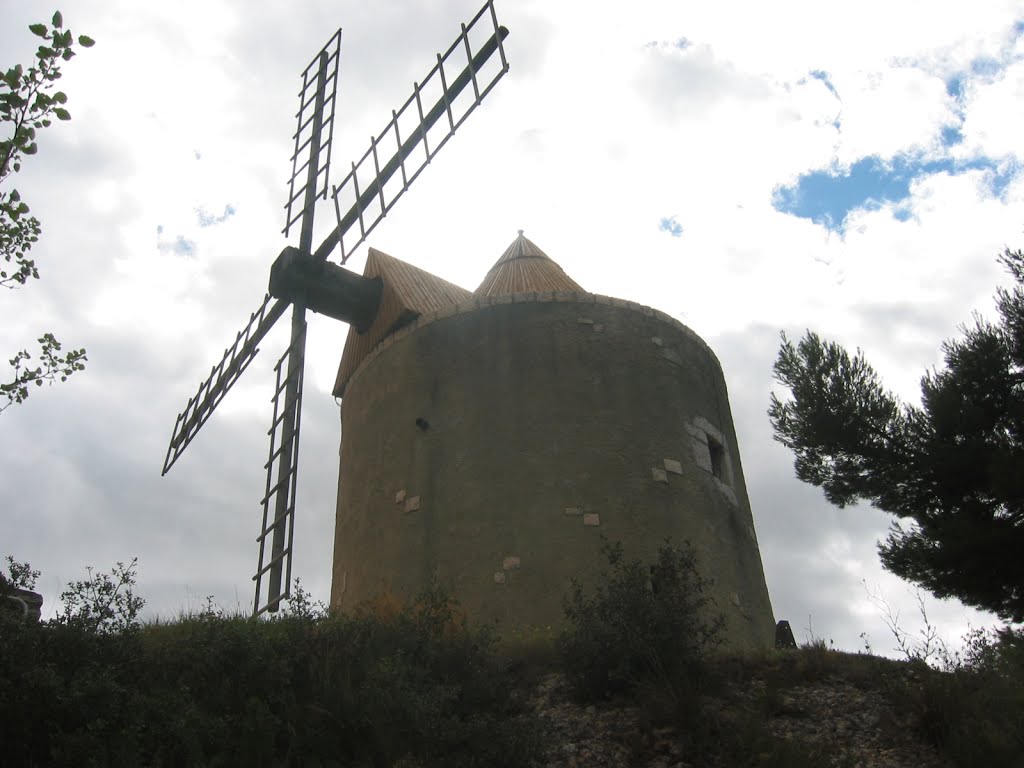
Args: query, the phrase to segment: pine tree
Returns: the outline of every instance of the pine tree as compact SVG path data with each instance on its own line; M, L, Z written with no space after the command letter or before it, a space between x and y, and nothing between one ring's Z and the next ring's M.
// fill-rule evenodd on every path
M1016 623L1024 622L1024 252L1006 249L999 259L1018 283L1012 290L997 289L998 325L975 316L973 326L961 326L962 337L943 343L944 369L925 373L921 381L921 407L902 403L886 389L859 350L853 358L842 347L810 331L795 345L785 336L773 369L777 381L789 389L793 399L784 402L772 394L769 412L775 439L794 451L797 478L822 488L828 500L841 508L862 500L896 517L879 549L884 568L941 598L954 597Z

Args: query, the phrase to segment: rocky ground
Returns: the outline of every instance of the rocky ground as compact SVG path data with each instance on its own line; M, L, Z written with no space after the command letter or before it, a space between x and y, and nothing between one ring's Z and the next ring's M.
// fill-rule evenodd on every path
M768 694L763 680L755 678L730 686L719 696L702 699L701 705L719 729L758 727L762 734L744 740L755 748L771 751L773 756L750 764L884 768L947 768L951 765L939 757L934 749L917 739L912 725L879 693L834 677ZM542 720L550 741L543 765L547 768L701 768L707 766L736 764L736 755L710 755L706 741L697 749L681 728L654 725L644 707L622 701L586 706L574 704L564 676L551 672L540 679L529 699L530 707ZM792 759L785 757L788 744L794 746Z

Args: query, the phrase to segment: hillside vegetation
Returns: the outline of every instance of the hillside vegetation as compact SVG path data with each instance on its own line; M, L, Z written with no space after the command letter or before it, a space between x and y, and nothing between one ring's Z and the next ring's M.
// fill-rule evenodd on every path
M330 615L300 590L289 615L260 622L207 609L168 623L139 624L131 570L116 579L81 581L56 620L34 624L6 614L0 622L0 762L9 766L631 766L1024 765L1024 635L1008 630L997 637L978 632L961 656L946 657L940 670L923 663L836 652L819 643L793 650L737 655L720 651L720 629L691 550L666 543L656 563L629 561L617 546L608 546L609 577L593 595L574 587L566 597L567 630L559 635L521 627L498 638L493 629L472 626L442 591L431 588L408 606L386 598L351 615Z

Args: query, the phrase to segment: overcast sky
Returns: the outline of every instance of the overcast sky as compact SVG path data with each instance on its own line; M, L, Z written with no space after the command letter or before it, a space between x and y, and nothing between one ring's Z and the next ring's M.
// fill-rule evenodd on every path
M966 6L963 2L638 2L631 5L496 0L511 70L368 240L375 247L472 290L520 229L587 290L646 303L680 319L708 341L724 365L773 611L805 639L808 628L845 649L860 649L862 631L881 652L892 645L862 582L886 595L910 630L919 626L907 585L881 571L875 547L891 519L869 508L834 510L819 491L794 479L791 454L773 441L766 414L780 329L797 338L808 327L864 353L901 398L918 403L920 375L941 362L939 344L976 310L992 316L994 287L1010 283L994 259L1004 246L1024 247L1024 3L996 0ZM45 331L89 352L87 371L0 414L0 550L43 570L39 586L50 607L67 581L138 555L140 591L152 616L199 608L207 594L228 610L250 608L272 389L271 367L283 349L282 324L168 477L159 473L176 414L264 297L270 262L287 242L281 233L299 73L339 25L343 29L333 181L357 158L479 6L478 0L181 1L67 0L60 5L67 26L98 41L64 67L72 119L42 133L39 152L12 181L44 226L33 252L43 279L0 296L0 355L5 360ZM348 327L316 315L310 322L294 570L317 599L329 597L340 423L331 388ZM30 61L37 42L26 28L55 9L22 0L0 0L0 68ZM949 640L995 617L928 599L929 616ZM321 203L319 229L333 224L333 206ZM347 264L361 272L366 246Z

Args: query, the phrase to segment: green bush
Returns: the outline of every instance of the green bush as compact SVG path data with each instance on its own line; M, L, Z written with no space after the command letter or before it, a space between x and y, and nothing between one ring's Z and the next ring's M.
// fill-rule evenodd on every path
M626 560L621 543L604 542L601 550L611 570L592 595L586 595L581 585L574 581L564 606L569 625L560 638L564 670L576 693L585 698L598 698L652 683L660 685L675 698L684 697L704 676L707 655L720 644L724 618L714 613L711 598L705 593L711 583L697 572L695 550L687 543L678 548L666 539L654 564L646 565L639 560Z
M492 652L491 634L470 628L460 620L447 597L435 588L390 616L367 610L356 616L329 616L315 610L263 621L205 611L173 622L101 631L94 621L40 624L6 623L0 629L0 742L4 765L211 765L296 765L391 766L403 760L419 766L519 766L529 764L538 749L537 728L510 693L510 686Z

